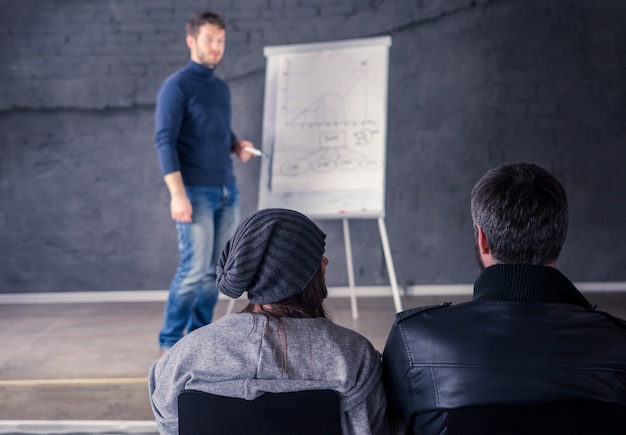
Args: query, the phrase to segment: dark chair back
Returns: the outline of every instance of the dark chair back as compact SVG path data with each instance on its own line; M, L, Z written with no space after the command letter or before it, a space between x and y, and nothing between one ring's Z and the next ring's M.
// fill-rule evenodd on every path
M516 435L626 435L626 408L617 403L612 403L589 401L563 401L534 404L494 405L460 408L448 411L447 421L449 435L471 434L492 435L499 435L503 434Z
M266 435L342 435L339 395L335 391L320 390L282 393L266 393L254 400L225 397L197 391L185 391L178 396L179 435Z

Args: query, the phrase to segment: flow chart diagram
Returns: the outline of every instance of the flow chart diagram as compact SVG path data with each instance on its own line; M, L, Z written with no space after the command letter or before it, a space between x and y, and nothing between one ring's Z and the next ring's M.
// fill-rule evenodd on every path
M307 171L311 171L320 173L335 170L348 171L362 168L367 170L374 171L381 169L382 165L381 159L376 156L368 156L348 147L347 136L345 131L326 131L319 134L319 148L299 158L284 162L280 169L281 173L290 176L294 176L299 175ZM363 137L373 137L374 131L361 131L354 134L357 145L369 143Z

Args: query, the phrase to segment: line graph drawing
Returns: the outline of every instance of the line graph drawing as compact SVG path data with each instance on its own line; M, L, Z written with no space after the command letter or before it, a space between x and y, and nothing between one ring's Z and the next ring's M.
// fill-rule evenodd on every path
M318 67L309 69L307 65L300 68L289 59L284 59L281 76L282 82L280 99L285 127L312 128L338 126L374 126L375 122L368 114L368 105L369 67L367 59L362 59L351 65L338 66L328 65L325 70Z

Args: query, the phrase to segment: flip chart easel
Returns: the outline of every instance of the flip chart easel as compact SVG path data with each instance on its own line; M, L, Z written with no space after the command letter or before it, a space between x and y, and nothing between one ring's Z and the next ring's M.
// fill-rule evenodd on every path
M396 312L402 309L384 218L388 57L391 37L379 37L320 43L265 47L266 73L262 150L258 208L286 208L299 211L313 219L342 219L353 319L358 318L349 225L349 219L377 219Z
M390 283L392 291L392 295L396 312L402 311L402 305L397 284L397 282L388 239L384 217L377 217L378 225ZM358 311L356 297L356 290L354 278L352 255L348 219L344 217L343 222L344 243L346 255L346 259L349 283L352 315L353 319L358 319Z

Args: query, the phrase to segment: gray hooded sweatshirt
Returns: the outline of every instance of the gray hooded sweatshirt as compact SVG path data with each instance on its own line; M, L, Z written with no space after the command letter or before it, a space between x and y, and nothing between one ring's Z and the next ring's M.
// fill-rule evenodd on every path
M287 342L288 372L282 371L280 358L273 349L282 345L277 330L275 321L271 321L268 332L264 335L267 319L264 315L244 313L229 315L187 335L171 348L165 356L154 363L150 371L149 386L151 403L161 435L178 435L177 398L183 390L196 390L224 396L253 400L266 392L288 392L306 390L332 389L340 394L343 434L390 434L390 429L385 415L386 403L382 381L380 355L366 338L351 330L342 327L325 318L282 318Z

